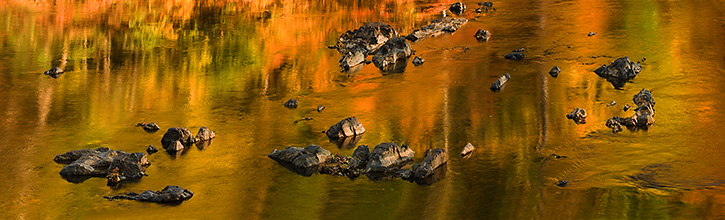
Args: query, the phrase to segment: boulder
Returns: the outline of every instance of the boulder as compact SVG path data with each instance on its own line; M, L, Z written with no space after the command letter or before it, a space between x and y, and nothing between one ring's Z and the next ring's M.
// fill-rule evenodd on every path
M101 176L108 175L111 171L115 170L120 173L119 180L132 179L138 179L145 175L145 168L151 165L144 153L126 153L122 151L114 151L107 148L99 148L95 150L87 149L71 151L57 156L53 160L59 163L69 163L61 169L60 173L64 178L78 176Z
M449 10L455 14L460 14L464 12L465 12L466 6L461 2L457 2L453 4L449 7Z
M357 119L358 118L354 117L349 117L331 126L325 133L329 139L340 139L344 137L359 135L364 133L365 129L362 125Z
M158 152L158 150L155 146L151 145L149 145L146 150L149 155L150 155L154 153Z
M59 78L64 72L61 68L57 67L55 67L49 70L44 72L44 74L49 76L53 78Z
M426 150L425 154L425 158L423 162L414 164L412 170L415 175L415 179L423 179L428 177L433 174L434 170L443 164L447 163L448 155L446 149L437 148L435 149L430 149Z
M412 50L411 46L403 37L398 37L389 39L383 46L378 49L372 60L376 67L383 71L390 71L395 69L397 63L399 62L404 65L406 64L407 60L412 54Z
M371 153L369 157L369 161L366 167L365 172L383 172L391 168L396 168L406 164L413 161L413 157L415 152L406 145L400 146L394 143L381 143L374 148Z
M494 82L491 85L490 89L495 92L500 91L503 86L509 81L510 77L511 76L507 73L500 77Z
M594 71L598 76L602 77L607 79L607 81L611 82L614 87L618 89L622 87L629 81L633 79L640 73L642 69L640 65L633 62L628 59L628 57L621 57L612 62L609 66L603 65Z
M463 157L468 155L472 153L475 149L475 148L471 143L467 143L464 147L462 151L461 152L461 156Z
M415 66L419 66L423 64L425 61L424 59L418 56L415 56L412 62Z
M284 103L284 106L288 108L293 109L297 108L298 104L298 101L294 99L292 99L288 100L288 101Z
M577 124L585 124L586 122L585 120L587 116L587 114L585 110L580 108L575 108L572 112L566 115L567 118L570 119L575 120L573 121Z
M411 41L415 41L434 36L436 36L445 32L449 32L457 30L461 26L467 22L468 20L464 18L458 18L445 17L433 20L431 23L419 29L415 30L405 38Z
M554 66L549 72L550 75L555 78L559 76L558 75L560 72L561 71L559 67L555 66Z
M193 197L193 193L187 189L182 188L178 186L167 186L160 191L153 191L151 190L145 191L140 194L133 192L128 193L120 195L110 196L103 196L110 201L117 199L134 200L139 201L160 203L164 204L169 203L180 203L189 199Z
M504 57L509 60L515 60L519 61L524 59L525 57L523 53L518 52L515 52L507 54Z
M487 41L490 37L491 35L489 31L487 30L480 29L475 33L474 37L480 41Z
M368 162L370 158L370 150L368 146L366 145L362 145L357 147L353 153L348 167L351 169L364 169L367 165Z
M320 147L316 145L310 145L304 148L288 147L282 150L275 149L267 156L279 162L287 163L297 168L303 169L313 167L325 162L331 157L331 153L327 150Z
M170 127L163 136L161 142L164 147L164 148L168 148L168 145L173 143L177 141L181 143L181 144L185 144L189 145L193 143L194 139L192 134L187 128L177 127Z
M201 127L198 132L196 136L195 141L206 141L215 138L215 133L206 127Z

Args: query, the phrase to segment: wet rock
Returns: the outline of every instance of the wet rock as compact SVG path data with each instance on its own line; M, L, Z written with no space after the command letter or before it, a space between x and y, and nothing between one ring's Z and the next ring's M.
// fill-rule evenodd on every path
M482 8L478 8L474 11L477 13L483 13L484 11L484 9Z
M198 132L196 136L195 141L206 141L215 138L215 133L206 127L201 127Z
M615 102L614 100L610 102L607 106L607 107L616 105L617 104L616 101Z
M149 145L146 150L149 155L150 155L154 153L158 152L158 150L155 146L151 145Z
M55 67L51 69L44 72L44 74L49 76L53 78L59 78L64 72L61 68L57 67Z
M561 180L555 184L557 185L555 186L564 187L568 184L568 181L565 180Z
M510 77L511 76L507 73L500 77L494 82L491 85L490 89L495 92L500 91L503 86L509 81Z
M445 149L438 148L434 149L430 149L426 150L425 154L425 158L423 162L414 164L412 170L415 175L415 179L423 179L433 174L433 171L440 166L447 163L448 155L447 151Z
M211 140L203 141L199 141L194 144L199 150L203 150L207 148L212 144L214 139L209 139Z
M173 128L169 128L163 136L161 142L165 149L169 147L167 146L177 141L183 144L189 145L195 142L192 134L187 128L177 127L171 127Z
M322 112L325 108L325 106L319 105L321 106L317 106L317 112Z
M585 124L586 122L585 120L587 116L587 114L585 110L580 108L576 108L570 113L565 116L569 119L575 120L573 121L577 124Z
M641 63L642 62L646 61L646 57L644 57L641 59Z
M597 34L596 32L590 32L586 35L589 37L593 36Z
M422 39L439 35L445 32L445 30L449 31L453 30L457 30L461 26L467 22L468 20L464 18L460 18L442 17L444 18L435 19L429 24L419 29L415 30L410 34L406 36L406 39L413 41L421 40ZM452 28L446 28L448 27L454 27Z
M415 174L412 170L406 169L397 169L394 174L404 180L412 181L415 180Z
M492 7L493 5L493 3L491 2L482 2L484 3L480 3L478 4L486 7Z
M463 157L468 155L472 153L475 149L475 148L471 143L467 143L464 147L462 151L461 152L461 156Z
M518 52L515 52L507 54L504 57L509 60L515 60L519 61L524 59L525 57L523 53Z
M170 143L165 147L166 151L171 152L180 152L184 150L185 146L179 141L175 141Z
M375 53L375 51L391 38L398 37L399 35L390 25L376 22L370 22L352 31L348 31L340 36L336 45L336 48L340 54L347 54L351 52L360 52L364 55L370 55Z
M465 12L466 6L461 2L457 2L453 4L449 7L449 9L450 11L455 14L460 14L464 12Z
M349 168L352 169L364 169L367 165L368 162L370 158L370 150L368 146L366 145L362 145L357 147L353 153L349 164Z
M614 87L619 89L625 85L625 83L633 79L640 73L642 69L640 65L633 62L628 59L628 57L624 57L614 60L609 66L603 65L594 71L598 76L602 77L607 79L607 81L611 82Z
M622 130L622 126L625 126L631 129L646 129L650 127L654 122L654 118L655 112L654 108L655 102L653 97L650 91L643 88L641 91L633 96L633 101L637 106L635 109L635 114L629 117L624 118L617 116L607 120L606 125L613 130L614 134Z
M418 56L415 56L412 62L415 66L419 66L423 64L425 61L424 59Z
M407 60L412 54L412 49L410 44L402 37L389 39L383 46L378 49L372 60L376 67L383 71L390 71L394 69L396 63L400 62L404 64Z
M310 145L304 148L288 147L282 150L275 149L267 156L279 162L282 162L290 164L295 167L301 169L313 167L325 162L330 158L331 154L328 150L322 148L316 145Z
M345 54L343 54L339 61L339 66L344 70L348 72L351 68L366 62L365 57L367 56L360 51L352 51Z
M291 99L287 101L284 104L285 107L292 109L296 109L298 106L298 101L294 99Z
M627 104L625 104L624 108L623 106L623 111L625 111L625 112L629 110L629 109L632 107Z
M479 29L475 34L474 36L477 40L482 41L487 41L490 37L491 35L489 31L487 30Z
M344 137L359 135L364 133L365 129L362 125L357 119L357 118L353 116L342 120L329 128L325 133L329 139L340 139Z
M96 176L100 177L108 174L115 169L120 173L119 177L119 181L129 179L138 179L145 175L145 170L150 164L145 153L126 153L122 151L114 151L107 148L99 148L94 150L88 149L70 151L61 155L57 155L53 160L58 163L69 164L61 168L60 175L64 177L87 176Z
M139 123L135 126L139 126L142 127L145 131L150 132L155 132L159 130L160 129L158 125L152 122L153 123Z
M525 50L525 48L518 48L520 49L515 49L511 51L513 52L524 52Z
M151 190L145 191L139 194L134 192L130 192L125 194L112 196L103 196L110 201L117 199L134 200L139 201L160 203L164 204L168 203L177 204L187 200L193 197L193 193L187 189L182 188L178 186L167 186L160 191L153 191Z
M381 143L374 148L371 153L369 157L370 159L365 169L365 173L372 172L383 172L391 168L397 168L410 162L412 162L415 152L406 145L400 146L394 143Z
M561 71L559 67L555 66L549 71L549 73L550 75L555 78L559 76L558 75Z

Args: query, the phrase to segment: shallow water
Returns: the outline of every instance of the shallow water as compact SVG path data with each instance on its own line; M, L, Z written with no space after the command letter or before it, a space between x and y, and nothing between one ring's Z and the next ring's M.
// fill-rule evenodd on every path
M476 1L466 1L468 22L456 32L411 43L417 54L427 61L421 66L408 65L403 73L386 74L369 64L352 73L339 72L337 51L328 49L340 34L372 21L387 22L404 35L438 17L454 1L218 1L122 2L70 1L42 2L1 1L0 14L0 141L0 219L125 219L129 217L200 219L371 219L725 219L725 120L721 115L725 105L725 4L717 0L677 1L574 0L494 2L495 12L475 14ZM374 146L382 142L406 143L417 152L415 160L420 161L426 148L445 148L451 152L444 179L429 186L398 180L353 179L324 175L300 176L265 156L274 149L315 144L342 155L351 155L353 148L338 148L320 132L349 115L357 117L368 131L358 144ZM161 152L148 156L152 163L142 180L111 188L103 178L92 178L80 183L67 182L58 173L63 166L52 161L53 156L75 149L106 147L127 152L143 152L150 143L158 147L167 127L188 127L194 134L202 125L211 128L218 136L207 149L193 148L177 156ZM613 133L604 125L607 118L632 115L621 110L642 87L651 90L656 101L656 122L650 129ZM130 191L159 190L168 185L179 185L196 193L193 198L177 206L129 201L107 201L101 197ZM635 61L647 57L639 76L619 90L591 71L624 55ZM564 116L576 107L588 110L587 124L578 125ZM490 92L490 83L507 72L512 78L500 93ZM526 48L524 61L505 61L504 54L521 47ZM133 124L155 121L163 130L149 134ZM57 80L41 74L56 65L68 71ZM469 159L456 156L468 141L478 148ZM472 37L478 29L488 29L493 35L486 43ZM299 109L287 109L281 104L291 98L299 100ZM563 70L556 79L547 72L555 65ZM569 182L564 188L554 185L562 179ZM304 117L314 117L312 121L293 122ZM317 105L327 106L323 112L314 111Z

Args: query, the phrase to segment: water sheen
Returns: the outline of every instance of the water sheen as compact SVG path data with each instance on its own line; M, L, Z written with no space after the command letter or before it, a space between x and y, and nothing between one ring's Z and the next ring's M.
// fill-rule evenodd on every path
M476 1L466 1L468 23L455 32L411 43L417 54L427 61L421 66L408 65L403 73L385 74L370 64L353 73L339 72L337 51L326 48L342 33L372 21L388 23L404 35L440 16L454 1L358 1L342 0L320 1L20 1L0 0L0 174L0 219L126 219L131 216L153 219L546 219L725 219L725 119L722 115L725 108L725 4L717 0L620 0L494 1L495 12L475 14ZM444 179L429 186L399 180L351 179L326 175L300 176L265 156L274 149L318 144L335 154L350 155L354 149L340 149L320 132L349 115L357 117L368 131L358 144L373 146L384 141L410 145L420 162L427 148L445 148L451 152ZM166 127L186 127L195 132L204 125L218 134L212 145L204 149L193 148L177 156L161 152L148 156L152 163L143 179L112 189L103 178L92 178L80 183L69 183L58 174L63 165L52 162L53 156L75 149L106 147L127 152L143 152L150 143L158 147ZM607 118L632 115L621 110L642 87L651 90L656 100L656 123L648 130L624 131L615 135L604 125ZM101 196L161 189L167 185L179 185L196 193L193 198L177 206L131 201L107 201ZM619 90L591 71L624 55L635 61L647 57L639 76ZM564 116L576 107L588 110L587 124L578 125ZM507 72L512 78L498 94L489 90L490 83ZM507 61L502 56L520 47L526 48L524 61ZM155 121L163 130L149 134L133 124ZM462 159L456 154L469 142L478 147L470 158ZM68 72L56 80L41 73L57 65ZM487 42L478 42L473 36L478 29L488 29L493 35ZM299 99L299 108L292 110L281 105L290 98ZM547 75L554 64L563 70L557 79ZM554 185L562 180L570 182L564 188ZM319 104L327 107L322 113L314 110ZM306 116L315 120L293 122ZM613 99L618 105L606 107Z

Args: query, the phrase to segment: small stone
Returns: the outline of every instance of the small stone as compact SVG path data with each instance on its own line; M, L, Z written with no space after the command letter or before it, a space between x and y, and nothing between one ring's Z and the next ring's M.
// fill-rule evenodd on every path
M53 78L59 78L64 72L61 68L57 67L55 67L49 70L44 72L44 74L52 77Z
M525 50L525 48L518 48L520 49L515 49L511 51L513 52L524 52Z
M612 100L614 101L612 101L607 105L609 106L613 106L617 104L616 101Z
M554 154L551 154L551 156L557 159L566 158L568 157L566 156L562 156Z
M145 131L150 132L154 132L159 130L161 128L158 125L152 122L152 123L143 124L142 127Z
M412 62L415 66L419 66L423 64L425 61L425 60L418 56L415 56Z
M450 6L449 10L455 14L460 14L464 12L466 8L466 6L461 2L456 2Z
M500 77L494 82L492 84L490 88L491 90L495 92L500 91L503 86L508 82L510 78L510 74L506 73Z
M151 145L149 145L146 150L149 155L150 155L154 153L158 152L158 150L155 146Z
M462 158L463 157L472 153L475 148L471 143L467 143L467 145L465 145L461 153Z
M627 103L623 108L623 109L625 112L628 111L631 107L631 105L630 107Z
M491 34L488 30L480 29L475 33L474 37L479 40L482 41L486 41L490 38Z
M585 120L587 116L587 114L585 110L580 108L576 108L570 113L565 116L569 119L570 119L574 120L576 124L585 124L586 122Z
M597 34L596 32L589 32L587 36L589 37L593 36Z
M298 101L293 99L292 99L288 100L288 101L284 103L284 106L288 108L293 109L297 108L298 104Z
M318 106L317 107L317 112L322 112L325 108L325 106L320 105Z
M511 60L515 60L519 61L524 59L525 57L523 53L517 52L513 52L515 53L511 53L504 55L505 59Z
M556 182L556 186L563 187L565 187L568 183L568 181L564 180L560 180L557 184Z
M549 71L549 73L550 75L555 78L558 77L559 72L560 74L561 69L559 67L555 66Z

